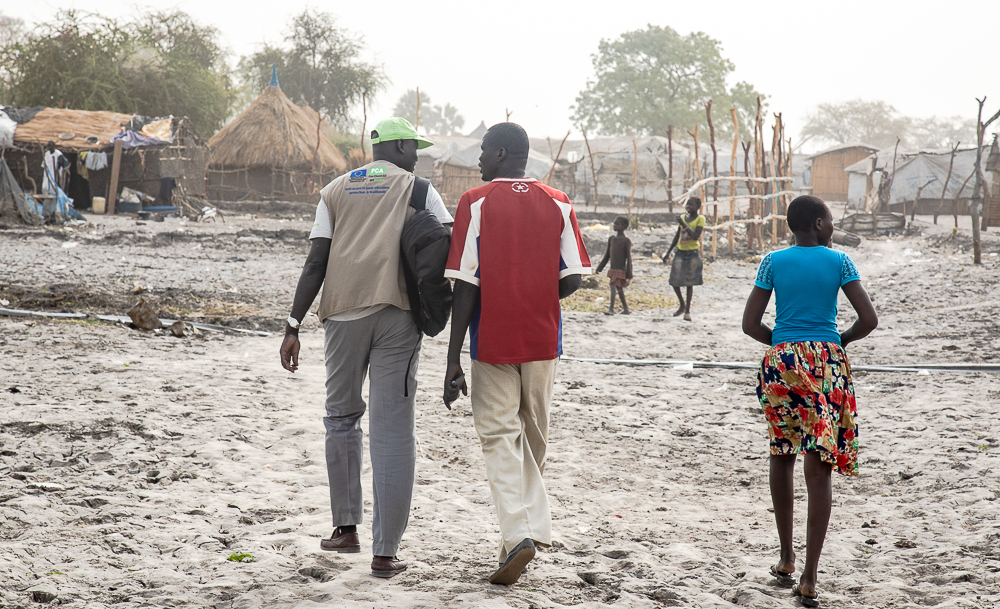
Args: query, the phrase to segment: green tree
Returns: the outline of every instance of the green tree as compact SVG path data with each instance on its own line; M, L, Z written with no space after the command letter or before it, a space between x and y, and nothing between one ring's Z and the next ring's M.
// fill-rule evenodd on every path
M646 29L627 32L613 40L602 40L592 58L595 76L577 98L573 110L573 120L596 132L612 135L634 134L663 135L667 125L692 130L696 124L707 128L705 102L713 100L713 121L718 134L731 136L732 126L728 111L732 107L737 108L742 135L748 137L756 111L756 99L765 98L746 82L739 82L730 88L726 83L734 68L733 63L722 56L720 42L699 31L683 36L671 28L648 25Z
M186 14L178 11L149 13L121 22L93 14L83 14L71 10L58 12L54 19L0 47L0 96L11 105L43 105L85 110L102 110L151 116L188 116L196 133L206 138L221 126L230 113L235 95L215 29L198 25Z
M331 123L342 128L350 128L353 122L350 114L355 105L361 102L363 93L370 98L385 89L386 79L380 67L361 61L362 41L336 25L335 17L329 13L306 10L293 18L283 46L264 45L260 50L240 60L239 67L246 88L253 93L261 92L270 81L272 65L277 65L280 85L284 93L294 102L304 102L323 115Z
M429 95L420 93L420 109L419 126L424 128L427 134L458 135L465 124L465 119L458 112L457 108L447 103L443 107L439 105L432 106ZM417 90L408 90L398 101L393 111L393 115L405 118L413 124L417 124Z
M908 139L912 146L920 148L943 148L952 146L957 142L965 143L971 145L977 140L975 118L966 119L960 116L946 117L938 117L934 116L926 119L915 119L912 124Z
M912 120L902 115L891 105L883 101L868 101L858 99L840 103L820 103L815 111L809 114L802 132L802 142L815 138L825 143L840 144L859 142L882 148L894 146L898 138L905 141L909 136Z
M152 116L170 114L187 116L200 134L210 136L221 126L231 113L236 94L229 69L226 64L226 54L217 42L218 32L215 28L198 25L187 15L178 11L149 13L144 15L130 26L137 42L124 68L136 96L140 99L139 113Z

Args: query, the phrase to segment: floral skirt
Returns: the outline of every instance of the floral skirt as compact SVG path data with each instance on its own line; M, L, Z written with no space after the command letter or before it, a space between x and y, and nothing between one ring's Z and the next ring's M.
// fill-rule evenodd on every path
M822 461L829 463L842 475L858 475L858 453L859 447L856 402L848 357L841 346L831 342L806 341L782 343L771 347L766 353L759 367L757 394L768 423L771 456L818 452Z
M627 272L625 270L613 269L609 269L607 275L610 279L611 285L623 288L629 286L630 282L627 276Z

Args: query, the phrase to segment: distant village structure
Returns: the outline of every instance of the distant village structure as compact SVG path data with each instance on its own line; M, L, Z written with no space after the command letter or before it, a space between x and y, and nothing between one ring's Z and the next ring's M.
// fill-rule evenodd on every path
M42 157L47 143L52 140L69 162L69 180L66 191L77 209L90 209L94 196L110 200L113 183L116 198L127 188L142 194L147 201L167 204L173 187L181 185L189 195L204 196L207 151L188 127L188 119L181 117L154 118L104 111L89 111L43 107L23 108L0 108L11 121L14 135L2 155L20 188L32 196L41 194L43 180ZM116 176L115 148L119 150Z
M296 105L280 90L276 73L272 77L271 85L240 114L209 140L208 197L213 200L236 201L249 200L256 201L279 200L284 201L317 202L319 189L347 169L347 161L331 140L337 133L316 111L306 105Z
M848 143L827 149L806 158L810 165L808 185L812 188L811 194L827 201L844 202L848 200L849 190L849 176L845 171L848 166L852 165L878 151L877 147L862 143Z

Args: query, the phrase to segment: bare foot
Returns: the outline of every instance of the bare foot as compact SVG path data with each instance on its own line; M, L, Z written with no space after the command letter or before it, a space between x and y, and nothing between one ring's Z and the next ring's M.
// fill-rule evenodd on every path
M684 308L680 308L672 315L675 317L683 315L685 312Z
M610 310L604 311L605 316L606 315L615 315L614 310Z
M631 311L630 310L626 308L627 309L623 309L622 314L626 315L630 315L631 313Z
M688 321L692 321L692 318L690 312L685 312L684 315L684 320Z

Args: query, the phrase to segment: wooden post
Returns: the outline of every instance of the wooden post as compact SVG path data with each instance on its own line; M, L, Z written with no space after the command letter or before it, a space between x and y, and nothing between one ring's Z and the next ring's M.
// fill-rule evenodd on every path
M589 145L589 140L585 130L582 125L580 127L585 140L586 147L588 151L592 172L594 192L595 197L594 200L594 207L593 211L596 212L597 210L599 196L597 183L596 170L594 163L592 151Z
M712 254L713 260L716 256L717 250L718 232L717 228L713 231L712 250ZM713 222L714 226L718 227L718 203L713 204Z
M637 145L634 137L632 141L633 145L633 159L632 190L627 210L627 215L631 221L634 196L636 188L637 172Z
M938 211L940 211L943 207L947 189L953 169L954 159L958 148L961 142L956 142L955 146L951 150L949 165L945 181L942 190ZM936 212L933 216L934 224L937 224L938 215Z
M561 151L571 132L572 131L568 130L566 135L563 139L554 158L552 158L553 164L551 169L545 180L546 185L550 185L550 182L555 170L558 159L561 154ZM551 154L551 142L549 142L550 148L550 156Z
M747 178L752 176L749 165L749 154L750 142L747 143L743 144L744 158L744 166L745 174ZM748 193L750 197L747 218L751 217L751 213L753 208L753 182L748 179L747 184ZM746 224L747 244L747 248L752 250L752 231L751 233L752 224L748 223Z
M115 141L113 153L108 199L106 207L106 213L111 214L115 214L117 191L119 179L122 150L123 144L121 139Z
M784 176L793 177L793 150L791 137L787 140L788 144L786 159L786 170ZM787 216L787 209L790 202L787 195L782 197L782 214ZM785 225L787 229L787 219ZM845 210L846 212L846 205Z
M673 175L673 165L672 142L672 125L668 125L667 131L668 143L668 177L667 184L669 213L673 214L673 204L674 202L672 197Z
M705 105L708 124L710 132L710 143L713 160L713 173L714 177L718 178L718 173L717 152L715 142L715 133L714 124L712 118L711 110L713 102L710 99ZM714 181L713 184L712 194L713 200L717 200L718 192L718 181Z
M695 124L694 132L687 130L688 134L692 136L694 141L694 163L696 171L697 180L701 182L702 174L700 164L698 133L699 125ZM705 199L705 189L703 184L700 188L701 192L700 192L703 203Z
M775 113L775 124L773 128L772 144L771 149L771 175L774 177L780 177L780 158L779 160L781 137L781 117L780 113ZM772 218L771 242L773 245L778 243L778 222L777 218ZM771 198L771 209L772 215L777 215L778 206L779 204L778 197ZM773 190L776 191L780 189L781 182L775 182Z
M727 234L730 254L734 254L734 228L732 224L735 216L735 200L737 188L736 179L730 181L730 196L729 219L729 225L727 228ZM730 176L736 178L736 156L738 152L739 134L739 126L736 108L731 108L730 112L733 122L734 132L731 159Z
M970 202L970 212L972 216L974 264L981 264L981 231L982 227L980 221L983 201L989 201L989 188L986 182L982 167L982 149L985 132L989 125L1000 117L1000 111L984 122L982 118L982 112L986 96L981 99L976 98L978 103L977 130L977 146L974 170L975 178L973 196ZM984 190L986 194L985 198L982 197Z
M762 101L758 96L757 103L757 109L755 125L755 160L754 164L755 170L755 177L766 177L766 164L764 156L762 108ZM754 220L764 216L764 201L758 197L753 201L754 215L753 213ZM762 229L762 224L754 222L753 226L754 230L754 240L756 245L763 249ZM766 192L767 188L764 184L754 182L755 194L759 195Z

